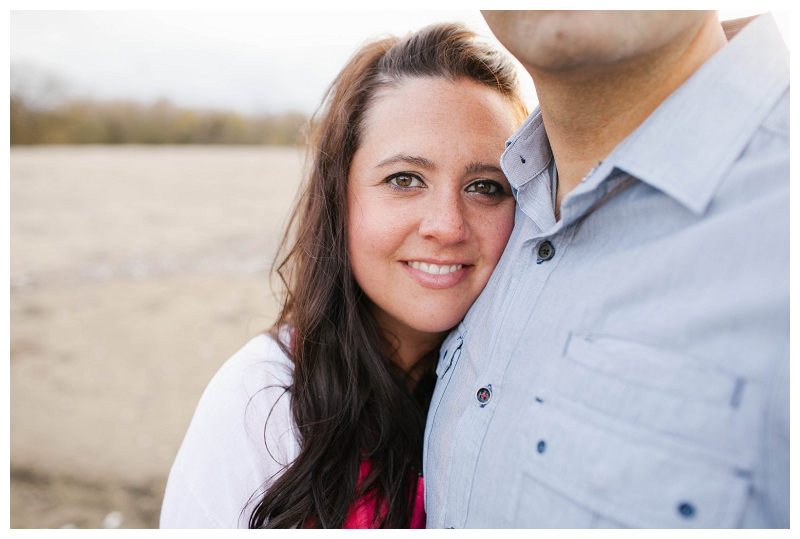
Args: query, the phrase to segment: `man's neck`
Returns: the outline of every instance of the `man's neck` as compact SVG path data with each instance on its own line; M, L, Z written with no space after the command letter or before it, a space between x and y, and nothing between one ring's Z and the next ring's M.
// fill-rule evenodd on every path
M646 56L613 66L595 66L567 71L549 72L526 66L534 81L545 127L558 169L558 183L556 209L557 219L563 198L580 183L583 177L644 121L660 104L707 60L726 44L725 33L713 13L696 32L676 40L666 47Z

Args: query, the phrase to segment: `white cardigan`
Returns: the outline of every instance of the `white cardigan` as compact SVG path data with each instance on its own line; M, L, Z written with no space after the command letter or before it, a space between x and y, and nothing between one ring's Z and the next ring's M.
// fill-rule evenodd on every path
M293 364L271 337L261 334L249 342L222 366L203 393L169 476L160 517L160 528L246 528L251 513L263 493L263 487L275 480L299 454L299 446L291 414L289 393L282 389L292 382Z

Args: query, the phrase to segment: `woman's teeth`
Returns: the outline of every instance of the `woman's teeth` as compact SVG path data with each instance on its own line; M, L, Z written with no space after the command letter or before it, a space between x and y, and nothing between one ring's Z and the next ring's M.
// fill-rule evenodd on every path
M441 275L454 272L462 268L463 264L447 265L428 264L424 262L412 261L407 262L407 264L415 269L434 275Z

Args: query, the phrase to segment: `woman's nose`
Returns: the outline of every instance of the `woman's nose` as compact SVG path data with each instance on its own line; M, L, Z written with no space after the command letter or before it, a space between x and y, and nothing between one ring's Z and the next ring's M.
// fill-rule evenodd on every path
M441 194L431 197L431 204L426 205L425 214L422 219L419 229L419 233L423 238L435 240L442 245L451 245L464 241L469 238L470 228L462 207L462 202L458 196Z

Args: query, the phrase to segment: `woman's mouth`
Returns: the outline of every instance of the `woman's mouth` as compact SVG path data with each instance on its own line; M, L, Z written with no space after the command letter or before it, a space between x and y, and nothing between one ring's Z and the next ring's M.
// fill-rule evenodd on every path
M444 275L455 272L462 268L463 264L443 265L439 265L434 263L430 263L415 261L406 261L407 265L413 268L432 275Z
M474 266L469 264L439 264L412 260L410 261L403 261L402 265L410 277L420 285L426 288L437 289L445 289L453 287L457 285L464 280L471 271Z

